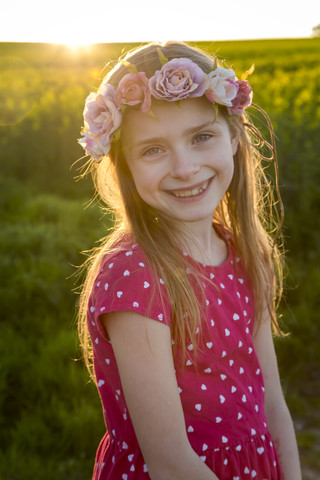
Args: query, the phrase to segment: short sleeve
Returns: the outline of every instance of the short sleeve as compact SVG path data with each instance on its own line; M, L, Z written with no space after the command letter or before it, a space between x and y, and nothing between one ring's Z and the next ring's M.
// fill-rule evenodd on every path
M150 269L147 265L144 255L140 248L136 245L131 245L126 248L122 247L119 251L105 257L95 281L89 305L89 314L94 320L97 325L101 324L98 320L100 315L110 312L121 311L132 311L170 326L171 324L171 312L170 303L167 296L164 282L161 277L155 279Z

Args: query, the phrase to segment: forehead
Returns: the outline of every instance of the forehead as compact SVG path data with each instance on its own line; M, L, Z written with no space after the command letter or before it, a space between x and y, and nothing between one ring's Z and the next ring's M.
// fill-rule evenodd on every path
M128 108L125 112L121 128L121 135L123 144L127 146L148 138L159 137L159 138L182 134L187 130L209 123L213 122L216 114L212 104L204 97L187 99L178 102L161 102L153 101L151 109L152 113L155 117L143 113L139 110ZM215 122L218 124L225 122L223 117L220 114Z

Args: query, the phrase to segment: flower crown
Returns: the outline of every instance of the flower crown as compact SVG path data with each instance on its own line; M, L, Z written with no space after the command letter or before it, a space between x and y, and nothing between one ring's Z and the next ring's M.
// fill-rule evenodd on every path
M78 140L85 152L98 162L109 153L112 141L119 139L123 112L129 106L135 106L139 105L142 112L153 116L151 109L151 99L164 100L170 102L179 101L184 99L205 96L213 104L226 106L230 115L242 115L245 109L252 103L252 90L245 78L252 72L253 67L244 75L242 80L237 79L233 70L222 68L217 68L209 73L205 74L198 65L188 58L176 58L169 61L159 49L158 52L162 67L149 80L144 72L138 72L135 66L125 61L121 62L128 68L129 72L122 77L116 89L105 81L102 84L98 93L90 93L85 102L84 115L84 127L82 131L82 138Z

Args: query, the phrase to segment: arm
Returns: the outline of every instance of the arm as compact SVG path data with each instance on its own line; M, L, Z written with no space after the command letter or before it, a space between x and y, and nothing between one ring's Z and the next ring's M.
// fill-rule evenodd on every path
M265 404L266 414L270 431L272 436L278 453L283 474L283 480L302 480L301 471L298 451L293 424L288 408L285 402L281 387L276 357L273 341L270 317L267 314L261 325L257 330L254 339L255 348L260 362L265 384L266 391L265 396Z
M113 346L127 404L141 450L149 470L149 474L152 480L218 480L214 474L202 461L191 447L186 433L184 417L176 380L172 355L170 328L166 325L142 316L133 312L112 312L101 317Z

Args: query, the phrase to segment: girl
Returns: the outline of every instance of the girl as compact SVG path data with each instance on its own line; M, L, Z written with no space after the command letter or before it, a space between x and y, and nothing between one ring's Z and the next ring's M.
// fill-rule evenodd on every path
M80 333L88 366L92 355L96 382L101 399L107 431L98 448L93 478L107 480L172 480L301 479L297 448L292 422L282 394L273 343L271 324L278 329L275 313L275 299L281 288L281 256L265 226L274 227L274 221L265 207L272 205L268 184L262 170L258 148L252 137L262 139L258 131L248 120L244 110L251 104L252 91L246 79L238 80L233 71L218 66L216 59L185 44L169 42L164 45L154 43L134 51L116 65L103 81L98 93L90 93L84 111L85 127L80 142L91 157L90 163L98 193L115 214L115 228L92 258L80 302Z

